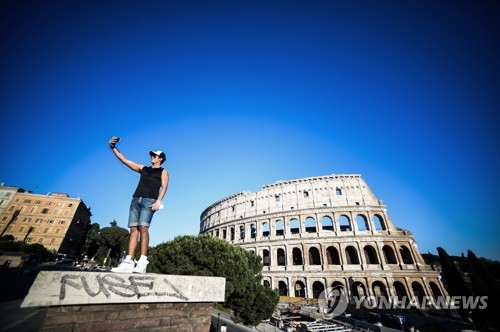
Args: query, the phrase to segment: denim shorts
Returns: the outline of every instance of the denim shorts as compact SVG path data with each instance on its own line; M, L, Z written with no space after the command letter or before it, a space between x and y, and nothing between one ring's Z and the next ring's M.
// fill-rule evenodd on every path
M128 227L146 226L149 227L152 220L153 215L156 212L152 210L151 206L157 199L138 197L133 197L130 206L129 214Z

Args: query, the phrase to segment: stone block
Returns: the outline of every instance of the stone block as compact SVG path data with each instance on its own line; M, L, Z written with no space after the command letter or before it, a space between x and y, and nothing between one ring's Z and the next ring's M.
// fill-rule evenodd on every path
M57 306L93 304L132 303L209 302L224 302L225 278L215 277L186 276L153 274L138 274L94 272L50 271L42 271L41 270L20 307Z

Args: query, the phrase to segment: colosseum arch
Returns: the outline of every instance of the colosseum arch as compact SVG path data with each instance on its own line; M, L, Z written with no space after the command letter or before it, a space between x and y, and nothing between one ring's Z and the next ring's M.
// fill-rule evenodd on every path
M323 283L319 281L314 281L312 285L313 298L317 299L318 297L319 299L320 294L324 291L325 287Z
M278 266L285 266L286 264L286 259L285 250L281 248L278 248L277 251L277 262Z
M392 247L388 245L384 245L382 249L384 256L386 265L387 264L396 264L398 263L394 251Z
M240 240L244 240L245 238L245 227L244 225L240 225L239 228L239 232Z
M384 221L383 223L383 219L380 215L376 214L375 214L372 219L372 220L374 224L376 232L377 231L387 230L387 226L386 228Z
M404 306L408 305L409 300L409 296L406 288L403 283L399 281L395 281L393 284L393 289L394 289L397 300Z
M368 295L366 288L363 283L362 283L358 281L354 281L351 285L351 295L355 297L361 298L362 297L367 297Z
M339 219L339 223L340 231L343 232L348 232L352 231L352 226L350 220L350 218L346 215L341 215Z
M305 229L306 233L313 233L317 232L316 221L313 217L307 217L305 220Z
M390 280L399 282L387 289L394 293L393 286L412 294L412 287L408 280L425 280L434 282L425 285L424 291L435 294L439 290L446 296L446 291L437 271L425 263L417 249L416 243L411 232L396 227L389 217L383 201L375 196L363 178L358 174L333 174L322 176L282 181L265 185L258 192L240 192L213 203L203 211L200 217L200 233L216 236L261 256L264 265L262 275L275 288L281 280L287 288L280 287L293 297L295 293L295 281L299 279L304 287L302 293L306 296L313 296L312 283L328 276L328 282L336 281L344 282L346 289L351 289L350 277L356 275L358 282L365 281L364 288L372 293L372 280ZM318 257L321 265L310 266L310 247L318 248L319 253L311 256ZM307 198L303 195L304 191L308 192ZM277 196L280 202L275 202Z
M377 252L374 247L370 245L366 245L363 249L365 256L365 260L367 264L379 264L379 262Z
M302 281L298 280L300 281L296 281L294 285L294 296L297 297L301 297L305 298L306 296L306 289L305 285Z
M376 281L372 283L372 291L375 297L382 297L389 298L388 290L387 289L385 285L385 284L380 281Z
M400 249L400 253L402 260L404 264L413 264L414 262L410 251L407 246L403 245L401 245L399 249Z
M429 285L432 292L432 296L435 300L439 297L442 297L443 295L439 287L436 283L431 281L430 283L429 281Z
M262 237L269 237L270 233L270 228L269 221L264 221L262 224Z
M346 258L347 262L345 263L350 264L360 264L360 263L357 251L353 246L347 246L345 250Z
M271 264L271 258L270 253L268 249L263 249L262 253L263 263L264 266L270 266Z
M322 230L325 231L334 231L333 220L328 216L323 216L321 220Z
M292 264L295 265L304 265L303 260L302 251L300 248L296 247L295 246L292 250Z
M277 236L281 236L285 234L284 221L281 219L277 219L275 223L275 235Z
M332 246L328 246L326 250L327 264L330 265L340 265L340 257L337 248L336 248Z
M280 296L289 296L288 291L288 287L285 281L279 281L278 284L278 291Z
M309 265L321 265L321 259L319 250L315 247L310 247L309 250Z
M330 286L332 289L336 289L340 291L342 294L346 294L346 288L342 282L338 281L333 281Z
M255 223L251 223L250 226L250 235L251 239L255 239L256 237L257 232L256 225Z
M300 232L300 225L299 221L295 218L292 218L290 221L290 233L293 234L299 234Z
M362 214L358 214L356 217L356 220L358 231L369 231L370 229L367 218L363 215Z
M424 289L421 283L417 281L413 281L412 284L411 284L414 297L418 300L419 303L422 303L423 298L426 296Z

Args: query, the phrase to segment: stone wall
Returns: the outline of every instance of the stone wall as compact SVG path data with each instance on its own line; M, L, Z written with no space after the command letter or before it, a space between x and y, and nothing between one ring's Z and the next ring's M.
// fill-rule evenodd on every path
M206 332L210 329L212 302L224 302L225 290L225 278L217 277L184 276L172 275L93 272L60 271L42 271L41 270L20 307L48 307L42 331L67 332L98 331L153 331Z
M205 332L209 331L212 307L212 303L134 303L130 304L115 304L81 305L49 307L42 331L65 332L76 332L117 331L165 331L188 332Z

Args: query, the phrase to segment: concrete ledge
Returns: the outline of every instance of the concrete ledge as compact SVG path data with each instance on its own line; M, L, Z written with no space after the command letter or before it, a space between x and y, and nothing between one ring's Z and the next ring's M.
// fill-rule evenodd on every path
M197 302L223 302L225 291L225 278L152 274L138 274L95 272L42 271L41 270L20 307L59 306L89 304L134 303Z

